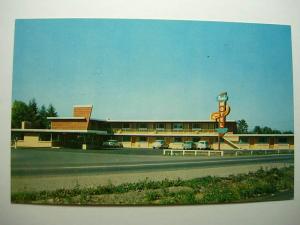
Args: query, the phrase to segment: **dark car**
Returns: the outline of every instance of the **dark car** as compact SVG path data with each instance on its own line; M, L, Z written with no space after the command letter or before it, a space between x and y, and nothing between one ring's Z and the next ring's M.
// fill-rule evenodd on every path
M114 148L121 148L123 147L122 143L121 143L116 140L109 140L104 142L103 143L103 147Z

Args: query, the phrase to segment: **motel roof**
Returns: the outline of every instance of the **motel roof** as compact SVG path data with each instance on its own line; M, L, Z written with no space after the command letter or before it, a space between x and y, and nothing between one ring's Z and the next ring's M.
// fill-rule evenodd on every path
M176 122L215 122L217 121L209 120L171 120L164 120L158 119L160 120L149 119L133 120L129 119L119 120L121 119L116 120L106 119L100 119L90 118L90 120L94 121L107 122L118 123L137 122L146 122L144 123L151 122L157 123ZM80 120L87 119L84 117L47 117L47 119L52 120ZM237 122L234 120L228 120L225 122Z

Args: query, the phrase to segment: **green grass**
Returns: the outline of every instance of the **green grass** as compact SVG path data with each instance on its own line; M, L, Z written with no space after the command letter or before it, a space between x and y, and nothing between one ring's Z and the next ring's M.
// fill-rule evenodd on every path
M119 185L110 185L86 188L81 188L78 184L72 189L60 189L53 191L25 192L13 193L10 200L15 203L51 204L92 205L165 205L188 204L208 204L258 201L292 199L294 190L294 166L279 169L275 168L268 170L261 169L255 172L251 172L247 174L233 175L226 177L214 177L210 176L188 180L172 180L152 181L148 179L135 183L127 183Z

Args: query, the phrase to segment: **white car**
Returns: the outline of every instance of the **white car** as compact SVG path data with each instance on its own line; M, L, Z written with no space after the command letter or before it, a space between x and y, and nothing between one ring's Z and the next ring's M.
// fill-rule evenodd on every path
M161 149L168 148L168 144L163 140L156 140L153 144L153 146L152 144L153 149Z
M185 150L192 150L196 148L196 146L194 142L192 141L186 141L182 144L182 148Z
M197 142L196 143L196 149L204 150L209 149L210 149L210 145L209 145L208 141L199 141Z
M121 143L116 140L109 140L104 142L103 143L103 147L117 148L121 148L123 147L122 143Z

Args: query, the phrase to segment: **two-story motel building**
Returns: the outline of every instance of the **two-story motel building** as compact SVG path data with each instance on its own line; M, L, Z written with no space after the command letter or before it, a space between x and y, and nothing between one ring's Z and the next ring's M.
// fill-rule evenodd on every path
M21 129L12 129L12 139L15 147L50 147L54 148L61 147L72 147L85 149L94 148L100 148L104 140L113 139L122 142L123 146L129 148L152 148L152 145L155 140L164 140L168 143L170 148L180 148L183 141L195 141L204 140L208 141L213 149L218 149L218 134L215 129L219 126L215 121L207 120L109 120L100 120L91 118L92 110L92 105L75 105L73 108L73 117L49 117L51 125L51 129L32 129L23 123ZM236 121L226 121L226 126L229 130L221 140L221 149L294 149L294 134L237 134L237 125Z

